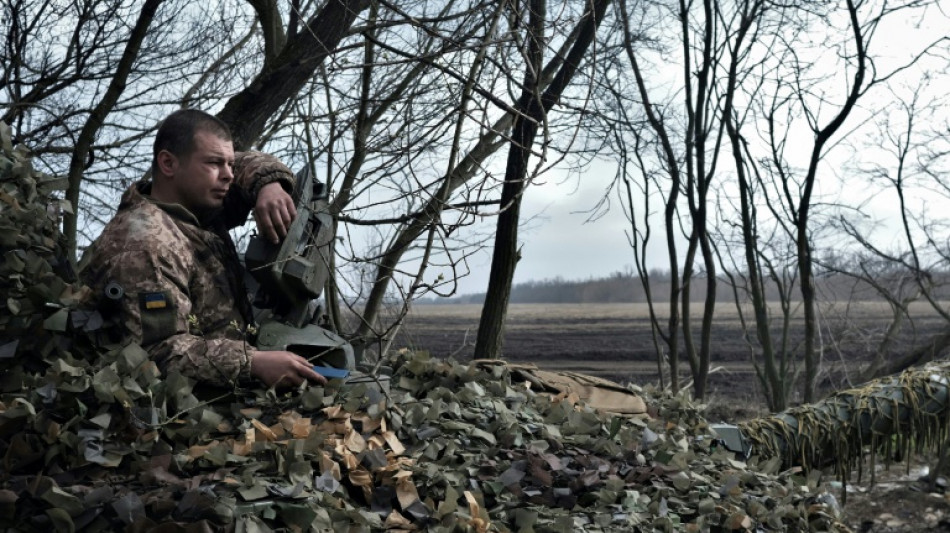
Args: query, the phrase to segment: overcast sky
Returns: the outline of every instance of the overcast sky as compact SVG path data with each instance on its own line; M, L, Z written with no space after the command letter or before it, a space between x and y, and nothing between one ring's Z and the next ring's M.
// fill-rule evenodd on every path
M595 162L579 179L552 172L542 176L543 183L533 185L526 191L521 211L523 224L518 236L522 246L522 257L515 271L515 283L559 277L570 280L602 277L631 269L635 261L626 236L630 226L614 191L610 194L610 209L603 216L587 223L589 213L613 179L614 169L610 162ZM838 146L832 150L828 160L832 169L844 182L826 173L818 183L819 197L824 201L857 204L856 198L866 195L865 206L875 215L891 221L878 226L878 238L899 240L900 232L896 223L897 205L891 194L875 194L868 186L867 176L856 170L862 160L871 160L883 154L871 147L855 152ZM947 14L932 8L924 18L901 19L877 29L873 51L878 74L895 68L919 52L923 43L946 37ZM458 294L485 292L490 269L491 247L470 258L471 275L460 281ZM850 130L882 111L883 99L877 105L872 93L849 118L838 138L847 132L850 141L859 136ZM662 224L656 221L648 263L651 268L668 269ZM950 212L950 206L940 207L947 201L939 195L925 194L908 197L909 205L932 211ZM786 148L789 154L800 150L805 161L811 149L811 136L804 131L802 137ZM918 83L912 73L906 73L898 90L909 93ZM946 83L937 81L929 84L945 95ZM917 117L938 124L948 117ZM935 76L950 78L941 66ZM494 218L489 223L494 227Z
M522 257L515 271L515 283L559 277L570 280L602 277L633 267L634 257L625 233L630 228L614 193L610 193L611 206L608 212L595 220L588 222L590 211L596 204L613 179L613 170L608 163L595 163L580 179L573 177L556 179L556 174L547 175L543 183L533 185L526 191L521 210L523 224L519 231L519 240L522 245ZM458 293L463 294L485 292L488 280L491 260L491 249L484 249L470 260L471 275L460 281ZM659 253L654 256L658 267L665 258ZM493 228L495 218L489 221Z

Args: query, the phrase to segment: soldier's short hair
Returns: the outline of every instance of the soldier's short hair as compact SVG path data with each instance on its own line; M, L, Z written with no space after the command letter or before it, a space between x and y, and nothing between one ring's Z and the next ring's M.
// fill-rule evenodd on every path
M160 123L153 146L152 175L157 174L157 155L165 149L180 159L189 156L195 149L194 137L197 132L202 131L212 134L226 141L232 141L231 132L227 125L217 117L196 109L181 109L170 114Z

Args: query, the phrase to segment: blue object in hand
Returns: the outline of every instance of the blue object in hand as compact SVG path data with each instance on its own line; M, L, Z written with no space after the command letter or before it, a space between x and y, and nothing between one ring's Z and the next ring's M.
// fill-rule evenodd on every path
M349 374L349 370L330 367L324 366L314 366L313 370L319 374L329 379L342 379L346 378Z

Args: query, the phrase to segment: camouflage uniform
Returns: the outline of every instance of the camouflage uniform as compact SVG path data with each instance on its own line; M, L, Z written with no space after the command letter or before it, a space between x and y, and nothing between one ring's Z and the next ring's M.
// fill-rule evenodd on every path
M228 230L245 222L262 186L279 180L287 191L293 190L293 173L272 156L256 152L236 153L233 183L220 210L202 221L181 205L156 202L148 197L151 183L136 183L124 194L117 213L86 253L82 268L82 278L105 303L104 290L112 282L125 291L118 304L121 334L125 341L140 343L164 371L178 371L197 380L216 385L224 385L250 377L250 365L254 352L247 338L247 327L253 320L243 280L243 269Z

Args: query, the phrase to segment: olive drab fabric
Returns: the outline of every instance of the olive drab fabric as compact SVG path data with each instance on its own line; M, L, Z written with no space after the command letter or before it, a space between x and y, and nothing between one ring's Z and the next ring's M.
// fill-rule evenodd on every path
M293 190L293 173L274 157L257 152L236 153L234 171L235 179L220 210L203 220L180 205L155 202L148 196L151 183L139 181L124 194L117 213L86 253L81 266L83 280L90 286L104 310L111 308L107 290L116 300L111 307L124 341L140 343L164 372L175 371L208 384L223 385L249 378L250 363L254 353L247 327L253 320L243 280L242 266L227 229L245 223L262 186L279 180L287 191Z

